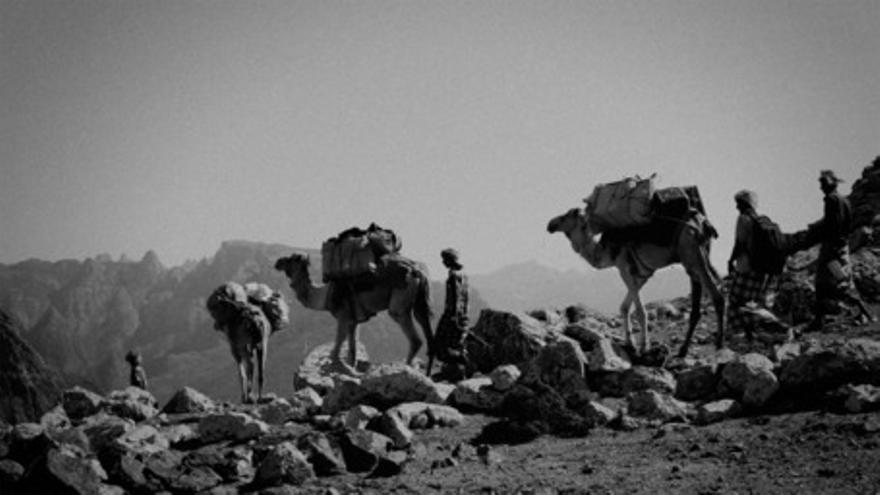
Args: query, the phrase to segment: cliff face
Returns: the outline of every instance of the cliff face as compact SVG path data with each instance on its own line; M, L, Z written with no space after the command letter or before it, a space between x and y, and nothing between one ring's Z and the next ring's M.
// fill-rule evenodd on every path
M849 196L853 209L854 223L858 226L870 225L877 214L880 210L880 156L870 165L865 167L860 178L854 182Z
M238 395L237 373L223 334L213 330L213 323L205 307L205 300L216 287L227 281L264 283L282 293L291 306L290 327L272 336L268 353L267 390L285 393L290 390L294 370L313 347L334 339L336 323L328 313L304 309L294 298L285 276L274 269L275 260L296 250L288 246L241 241L224 242L213 258L170 269L163 266L154 253L149 252L138 262L111 259L101 256L83 261L67 260L53 263L32 260L12 265L0 265L0 307L21 321L21 334L48 363L61 371L75 383L87 385L100 392L127 386L128 369L123 357L130 348L141 351L154 395L163 400L181 385L189 385L221 398L235 399ZM387 316L381 315L362 326L360 335L374 361L400 360L406 354L407 344L402 332ZM431 284L433 306L438 319L442 308L445 287L441 281ZM315 250L299 250L308 252L313 260L313 279L320 280L320 253ZM475 292L471 301L476 312L486 306Z
M57 373L49 369L40 355L21 338L21 325L11 316L0 310L0 365L0 419L12 424L38 420L41 415L58 403L61 394L62 384Z

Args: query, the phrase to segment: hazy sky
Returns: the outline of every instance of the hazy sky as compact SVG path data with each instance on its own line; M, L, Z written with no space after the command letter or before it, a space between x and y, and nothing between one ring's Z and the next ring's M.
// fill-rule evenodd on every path
M722 271L732 243L734 192L746 186L758 192L761 210L792 231L821 216L818 170L832 167L847 180L844 193L880 150L880 11L879 1L661 1L294 1L0 0L0 264L34 257L51 260L107 254L137 258L153 248L167 266L212 255L223 240L240 239L314 247L341 229L375 221L402 234L405 255L428 262L435 279L443 276L438 252L449 245L460 249L466 269L477 274L531 258L555 267L587 269L562 236L545 233L548 219L580 203L596 183L658 172L661 186L697 184L721 233L712 257Z

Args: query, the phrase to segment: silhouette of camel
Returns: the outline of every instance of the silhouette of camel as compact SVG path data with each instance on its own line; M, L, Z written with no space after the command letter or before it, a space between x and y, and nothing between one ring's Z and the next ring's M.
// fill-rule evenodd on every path
M312 283L309 271L310 260L307 255L295 253L290 256L278 259L274 268L285 273L290 281L290 285L297 299L307 308L330 312L337 322L337 332L335 344L331 354L332 361L343 373L355 375L357 333L358 325L381 311L387 310L390 317L400 326L409 342L409 351L405 362L410 365L423 344L417 331L413 319L419 322L427 340L429 360L427 370L428 376L433 362L433 336L431 324L429 281L426 269L422 264L398 255L385 256L374 281L361 289L336 286L337 282L317 286ZM347 336L350 363L343 362L340 358L340 349ZM349 296L340 301L331 292L340 288L344 290L351 290Z
M655 219L648 226L629 228L619 232L609 231L601 235L592 228L588 216L583 209L573 208L564 214L551 219L547 227L548 233L563 232L569 240L573 249L592 266L598 269L616 267L627 289L627 293L620 306L626 343L634 347L638 353L643 353L648 350L647 316L639 294L640 290L656 270L677 263L683 265L691 282L691 308L688 332L678 355L682 357L686 356L696 326L701 316L700 304L703 286L708 289L716 310L718 327L715 344L720 349L724 344L724 298L720 288L720 277L709 261L710 240L718 234L704 216L693 211L683 219L663 217ZM630 317L633 304L641 331L640 346L635 348L630 332Z

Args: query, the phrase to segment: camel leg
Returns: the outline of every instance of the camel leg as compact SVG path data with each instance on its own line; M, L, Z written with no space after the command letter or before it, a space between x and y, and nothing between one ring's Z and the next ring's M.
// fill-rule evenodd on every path
M351 327L357 324L347 321L343 318L338 318L337 321L337 333L335 342L331 354L331 362L344 374L355 376L357 375L356 370L348 364L343 361L340 357L342 343L346 340L346 338L352 331Z
M633 300L632 291L628 291L620 306L620 311L623 324L624 340L626 345L635 349L635 345L631 335L631 324L630 317L632 302Z
M268 345L268 339L264 339L261 346L257 350L257 370L258 374L257 387L257 400L262 399L262 391L264 384L264 378Z
M245 365L244 359L236 356L236 360L238 371L241 394L241 399L242 403L247 403L247 381Z
M640 337L640 352L644 354L648 351L649 345L647 314L640 297L639 292L635 292L634 300L635 306L635 317L641 328Z
M407 311L401 312L394 311L396 312L390 313L391 318L400 326L409 342L409 346L410 348L406 360L406 365L412 365L413 359L420 349L422 345L422 341L415 327L411 312Z
M358 324L353 324L348 334L348 359L349 363L352 367L356 369L357 365L357 343L358 339L357 337L359 326Z
M254 368L255 370L254 362L256 358L254 350L252 348L244 360L246 376L246 403L254 403Z
M427 344L428 362L425 374L430 377L433 364L435 348L433 330L431 320L430 297L428 281L422 280L418 291L415 297L415 302L413 308L413 314L415 319L422 328Z
M679 351L678 356L680 358L686 357L688 352L691 341L696 327L701 317L701 309L702 285L696 280L691 277L691 310L689 318L689 324L685 339Z
M717 349L723 348L725 337L725 300L720 288L720 282L717 276L717 272L711 264L708 258L708 254L700 249L697 265L693 272L688 272L692 279L707 289L711 298L716 312L717 324L717 330L715 344ZM699 299L695 304L699 304Z

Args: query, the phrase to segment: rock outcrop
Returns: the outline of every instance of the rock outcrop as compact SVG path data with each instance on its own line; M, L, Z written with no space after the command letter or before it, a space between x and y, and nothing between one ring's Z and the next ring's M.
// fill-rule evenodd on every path
M0 375L0 419L12 424L22 422L35 421L58 402L61 394L62 382L57 373L49 368L39 354L21 338L22 329L20 324L11 316L0 310Z

